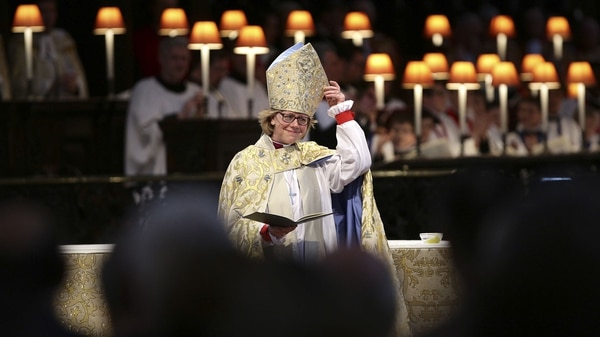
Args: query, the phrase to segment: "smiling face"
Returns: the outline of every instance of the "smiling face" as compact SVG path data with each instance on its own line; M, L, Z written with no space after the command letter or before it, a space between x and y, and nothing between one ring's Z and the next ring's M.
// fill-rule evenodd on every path
M273 141L288 145L300 141L305 135L311 122L310 117L304 114L287 111L280 111L273 114L270 123L275 128L271 137ZM306 118L306 125L300 125L298 121ZM284 116L288 116L285 118L295 118L290 122L284 121Z

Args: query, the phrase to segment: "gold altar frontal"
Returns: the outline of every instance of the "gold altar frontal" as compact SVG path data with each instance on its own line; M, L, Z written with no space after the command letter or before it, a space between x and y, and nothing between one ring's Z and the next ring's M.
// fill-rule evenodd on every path
M457 305L457 284L453 270L450 248L447 240L437 244L427 244L417 241L390 240L389 242L398 275L403 281L403 289L413 334L417 334L436 326L447 317ZM104 262L112 251L113 245L65 245L60 248L66 259L67 272L56 298L56 306L57 314L62 323L70 329L88 336L111 336L108 308L104 300L101 287L101 270Z

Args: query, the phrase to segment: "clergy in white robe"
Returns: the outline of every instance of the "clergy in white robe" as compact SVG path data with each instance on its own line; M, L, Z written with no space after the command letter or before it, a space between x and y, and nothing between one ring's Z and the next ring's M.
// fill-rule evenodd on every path
M373 197L372 180L370 172L371 156L363 130L355 120L351 109L353 101L346 101L336 81L328 81L316 53L310 44L303 46L299 43L281 54L266 71L270 108L260 113L259 121L263 134L257 142L236 154L225 173L220 193L218 211L235 246L249 257L259 259L291 259L307 263L315 263L337 249L358 247L382 259L390 267L390 273L398 286L397 332L401 335L410 336L406 307L379 213ZM337 122L337 146L334 151L311 141L301 141L315 121L313 117L323 95L329 104L328 114ZM291 227L280 227L245 218L256 211L276 214L295 219L308 214L320 212L333 214Z
M161 130L158 122L168 116L175 116L179 118L186 118L193 117L203 105L201 89L197 84L184 80L189 67L190 53L187 47L187 39L179 37L161 40L159 60L161 64L161 72L159 76L142 79L133 88L128 108L126 124L125 147L125 175L162 175L167 174L166 151Z

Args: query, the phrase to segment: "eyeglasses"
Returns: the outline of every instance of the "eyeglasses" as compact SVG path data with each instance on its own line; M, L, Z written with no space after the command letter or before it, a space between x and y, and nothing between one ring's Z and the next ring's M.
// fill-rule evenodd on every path
M297 120L298 125L302 126L306 126L309 122L311 119L310 117L302 116L297 116L293 114L288 114L280 112L279 113L282 117L283 122L288 123L293 123L294 120Z

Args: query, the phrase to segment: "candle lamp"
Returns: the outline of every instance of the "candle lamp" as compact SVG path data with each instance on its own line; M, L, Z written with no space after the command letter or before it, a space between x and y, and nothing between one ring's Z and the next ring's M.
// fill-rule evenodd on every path
M165 35L171 37L179 36L188 34L189 28L187 17L184 10L181 8L167 8L162 12L160 22L159 35Z
M256 55L261 54L265 54L269 52L269 48L267 46L265 36L261 26L253 25L241 27L234 51L237 54L246 54L247 76L247 90L248 112L248 118L252 118L254 85L255 79L255 65Z
M497 42L497 51L499 56L502 61L506 60L506 53L508 37L513 37L515 34L515 30L514 23L511 17L506 15L498 15L494 16L490 22L490 33L492 36L496 36Z
M352 39L354 46L362 46L365 38L373 37L374 34L371 28L370 20L367 15L363 12L349 12L344 19L344 29L341 34L342 38L348 39Z
M443 53L426 53L423 58L423 61L427 64L431 71L432 75L435 80L444 80L448 79L448 72L449 66L446 57Z
M503 147L503 153L506 153L506 136L508 132L508 110L507 106L508 98L508 86L516 86L520 83L516 69L516 68L512 62L502 61L494 65L491 72L492 80L492 85L497 88L498 86L500 107L500 128L502 133Z
M212 21L199 21L194 23L189 41L188 48L194 50L200 50L202 79L202 86L203 94L205 97L204 103L205 113L208 113L208 98L210 89L209 84L210 60L210 50L221 49L223 46L216 23Z
M295 44L305 42L305 37L314 35L315 30L313 20L311 15L309 11L303 10L295 10L290 12L287 19L285 31L286 35L294 37Z
M433 86L434 81L432 72L426 62L422 61L409 61L404 72L403 83L404 88L413 89L414 99L414 121L415 133L417 141L417 155L420 155L420 147L422 131L422 101L423 89L429 87Z
M478 75L479 80L483 81L485 86L486 100L491 103L494 99L494 87L492 84L492 70L495 65L500 62L500 57L496 54L481 54L478 58L476 63L476 67Z
M449 80L446 85L449 90L458 90L459 116L459 124L461 135L461 155L464 155L464 141L468 136L469 133L466 118L467 90L475 90L480 88L477 78L475 67L472 62L464 61L457 61L452 64L450 71Z
M434 46L439 47L443 44L444 37L451 37L451 27L448 19L445 15L439 14L430 15L426 18L425 25L424 34L426 38L431 38L432 42Z
M522 81L530 82L533 77L533 69L539 64L545 62L544 57L540 54L526 54L522 59L520 75Z
M529 86L531 90L538 90L540 94L540 98L542 118L542 130L546 135L544 145L545 150L547 151L548 116L548 97L550 89L556 89L560 88L560 84L558 81L558 77L556 69L552 62L545 61L535 66L532 73L532 80Z
M231 40L235 40L239 36L239 32L241 28L248 25L247 20L245 13L241 10L227 10L222 13L219 28L220 26L220 32L222 37L226 37Z
M569 38L571 34L569 24L566 18L561 16L554 16L547 19L546 30L547 38L553 41L554 56L556 60L561 60L563 52L563 41Z
M380 110L384 108L385 102L384 81L389 81L395 79L395 71L390 56L385 53L374 53L369 55L366 61L364 77L365 81L373 81L375 86L376 100L376 107Z
M567 73L567 82L569 87L576 86L576 95L578 103L578 116L582 134L582 145L585 141L585 126L586 104L586 86L592 86L596 84L596 80L589 62L583 61L578 62L572 62L569 66Z
M34 4L26 4L24 5L19 5L16 10L13 21L12 31L16 33L23 33L24 37L26 64L26 77L27 81L26 88L26 97L31 99L33 82L33 57L32 53L33 35L34 32L40 32L44 30L44 23L38 6Z
M117 7L103 7L99 9L96 17L95 26L93 33L97 35L105 35L107 71L107 76L108 96L111 97L114 95L114 80L115 76L114 71L114 35L124 34L126 30L122 15L120 9Z

